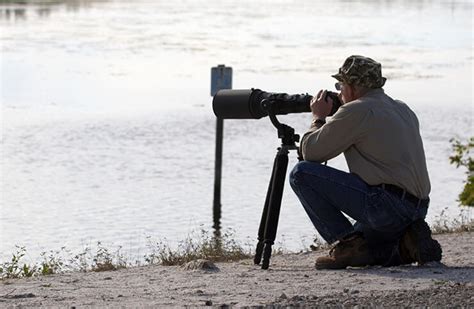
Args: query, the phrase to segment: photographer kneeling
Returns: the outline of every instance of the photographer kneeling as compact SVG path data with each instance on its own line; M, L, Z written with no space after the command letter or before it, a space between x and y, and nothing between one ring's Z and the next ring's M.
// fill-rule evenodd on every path
M332 100L326 97L326 91L321 90L311 103L313 121L310 130L302 137L300 150L304 160L296 165L290 176L291 185L319 234L329 243L338 242L328 256L316 258L316 269L338 269L350 266L382 265L389 266L416 262L421 263L441 260L441 249L438 242L431 238L431 232L424 219L428 210L430 186L424 151L417 117L405 103L388 97L382 88L386 81L381 72L381 64L369 58L361 56L350 56L334 76L337 80L336 87L340 92L339 97L343 104L332 118L326 122L332 106ZM320 164L344 152L350 173L345 172ZM344 214L357 222L353 226Z

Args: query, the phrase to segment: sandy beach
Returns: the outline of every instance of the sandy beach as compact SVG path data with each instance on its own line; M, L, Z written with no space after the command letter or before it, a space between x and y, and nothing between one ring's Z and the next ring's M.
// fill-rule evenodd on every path
M436 235L443 248L443 262L420 266L414 265L384 268L379 267L357 268L333 271L314 269L314 261L317 256L325 254L325 251L319 251L277 255L272 257L270 269L265 271L248 260L230 263L215 263L217 269L211 270L171 266L145 266L105 272L70 273L30 278L0 281L0 308L45 307L79 308L88 307L198 307L203 306L224 307L265 307L270 308L312 306L321 305L350 308L357 306L379 307L392 306L413 306L474 307L474 234L470 232Z

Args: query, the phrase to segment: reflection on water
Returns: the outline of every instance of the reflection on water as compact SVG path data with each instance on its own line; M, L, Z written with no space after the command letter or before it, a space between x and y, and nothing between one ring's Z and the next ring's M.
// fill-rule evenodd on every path
M65 9L68 11L77 11L83 8L91 8L96 3L110 1L108 0L25 0L21 1L15 0L0 0L0 19L7 20L21 21L26 19L32 15L36 17L43 18L49 17L54 10Z
M110 0L21 0L0 0L0 19L20 21L32 16L36 16L42 18L50 17L51 13L61 9L73 12L83 9L91 8L100 3L110 2ZM409 0L401 1L383 0L376 1L370 0L360 0L351 2L363 6L368 5L382 9L389 9L402 6L410 10L414 10L423 11L428 7L433 5L433 2L429 0L421 0L415 1ZM472 10L472 3L469 1L443 1L438 4L453 14L455 10ZM247 15L253 18L265 18L265 13L259 13L253 12ZM345 4L349 4L347 0L335 0L340 3L333 6L338 7ZM302 4L296 2L292 2L290 7L306 6L305 2ZM267 7L274 5L282 5L277 2L275 3L267 3ZM238 9L234 7L230 7L229 12ZM133 1L124 1L129 2L133 3ZM191 2L189 6L193 6Z

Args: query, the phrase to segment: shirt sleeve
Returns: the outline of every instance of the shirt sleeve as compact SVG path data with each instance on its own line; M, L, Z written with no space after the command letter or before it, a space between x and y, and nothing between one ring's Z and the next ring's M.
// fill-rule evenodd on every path
M351 146L357 143L365 134L367 119L371 111L359 108L353 102L346 105L341 106L337 113L324 125L318 129L314 128L303 135L301 142L301 151L304 160L319 162L323 162L333 158L340 154Z

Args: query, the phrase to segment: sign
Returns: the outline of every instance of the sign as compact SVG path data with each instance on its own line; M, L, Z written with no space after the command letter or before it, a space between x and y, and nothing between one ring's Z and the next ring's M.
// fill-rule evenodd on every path
M232 89L232 69L231 67L227 67L224 65L219 65L216 67L212 67L211 70L211 96L214 96L219 90L224 89Z

